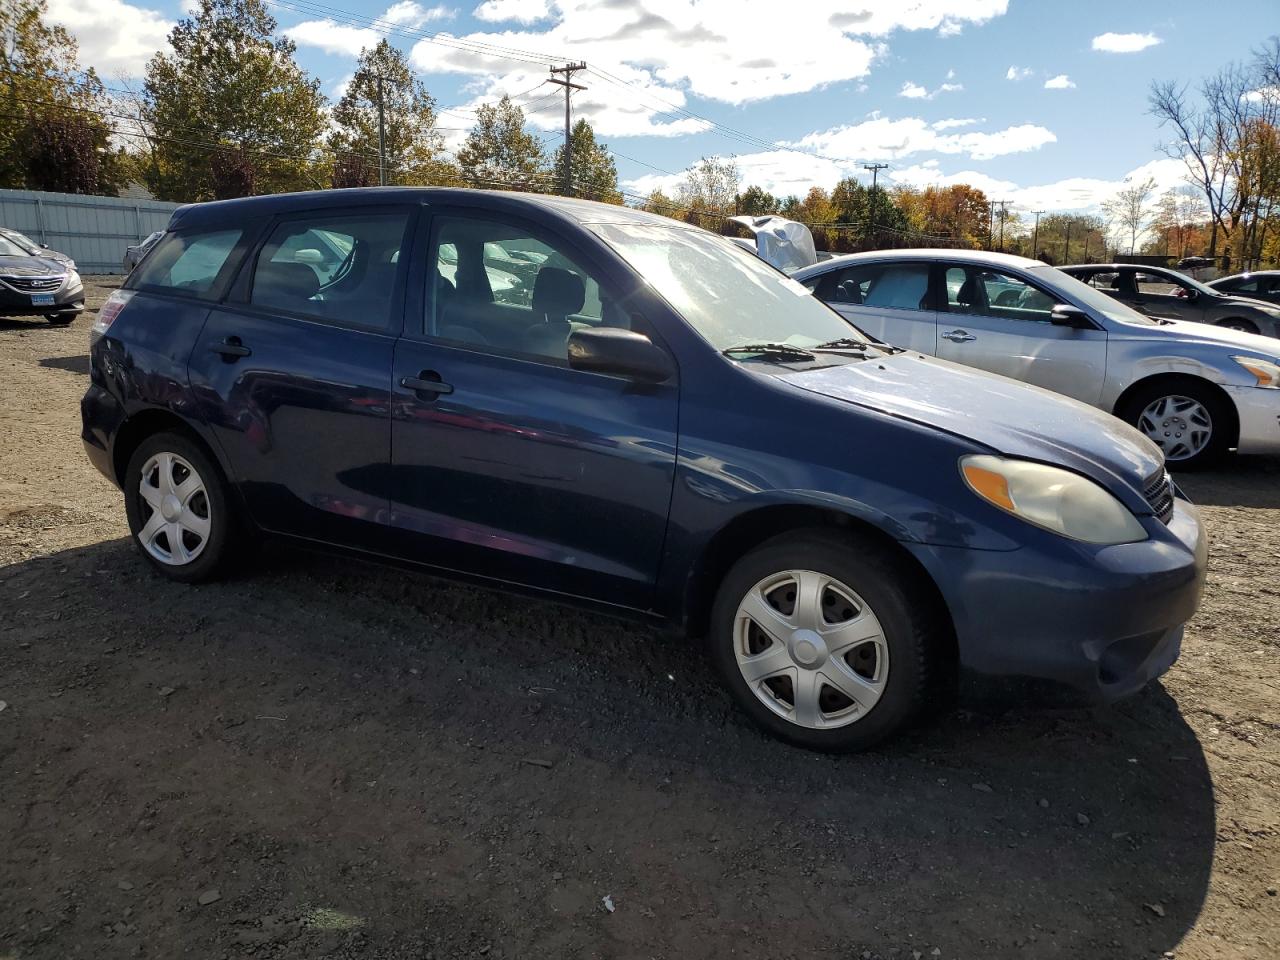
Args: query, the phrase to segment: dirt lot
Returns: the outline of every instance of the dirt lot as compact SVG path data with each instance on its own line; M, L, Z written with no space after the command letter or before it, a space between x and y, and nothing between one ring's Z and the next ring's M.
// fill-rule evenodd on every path
M793 750L755 734L716 688L704 660L674 636L409 574L276 548L235 582L190 589L151 576L127 542L119 493L89 467L79 447L77 403L86 383L86 316L69 329L0 319L0 784L0 960L77 957L486 958L1006 958L1256 957L1280 956L1280 556L1280 461L1250 461L1184 482L1206 515L1214 545L1209 590L1178 665L1164 681L1116 708L1092 711L976 701L878 754L836 759Z

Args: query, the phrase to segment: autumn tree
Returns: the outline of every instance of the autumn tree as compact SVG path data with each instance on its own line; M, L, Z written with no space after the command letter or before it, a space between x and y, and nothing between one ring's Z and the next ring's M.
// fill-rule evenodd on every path
M384 37L376 46L362 50L353 76L332 113L333 128L328 138L328 145L335 158L335 171L341 164L344 180L363 167L353 162L358 158L373 169L372 183L378 183L379 133L379 103L382 107L383 145L387 184L426 185L452 179L450 165L443 158L443 138L437 130L436 101L410 68L404 53L391 45Z
M671 217L679 217L678 204L670 197L660 189L656 188L649 193L641 207L644 211Z
M291 40L276 35L277 24L262 0L200 0L193 13L179 22L169 35L170 51L155 54L147 65L140 122L151 146L145 173L147 184L159 198L189 201L207 200L216 195L214 176L215 157L228 152L253 164L253 176L238 182L253 184L254 191L268 193L319 186L318 141L326 126L325 101L317 81L305 75L294 59L295 47ZM218 163L240 164L239 158Z
M1102 204L1103 211L1120 234L1128 234L1129 254L1133 254L1136 246L1137 236L1144 231L1152 219L1151 199L1156 189L1156 184L1153 178L1149 177L1142 181L1126 181L1127 185Z
M0 187L45 189L81 193L117 193L120 169L109 147L111 127L101 114L106 104L104 88L93 70L80 71L77 43L63 27L47 24L45 0L1 0L0 5Z
M623 199L618 184L616 165L606 145L597 143L592 126L584 119L579 119L572 128L570 133L571 151L571 189L572 195L609 203L621 204ZM558 174L564 169L564 145L556 150L552 169Z
M676 199L679 206L683 208L682 217L689 222L714 230L730 229L724 219L735 214L735 201L740 181L740 172L735 160L716 157L704 158L686 172L685 178L677 190Z
M498 103L481 105L476 112L476 123L457 153L457 161L461 176L470 185L483 188L546 192L549 187L547 162L539 139L525 128L523 110L504 95Z

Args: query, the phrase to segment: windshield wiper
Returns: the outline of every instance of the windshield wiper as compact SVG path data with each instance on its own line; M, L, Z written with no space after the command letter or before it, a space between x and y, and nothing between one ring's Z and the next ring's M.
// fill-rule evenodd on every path
M737 354L754 354L768 359L809 361L817 359L810 350L782 343L767 343L750 343L729 347L721 352L728 357Z
M864 352L873 347L873 344L863 341L850 338L840 338L819 344L808 349L815 350L855 350Z

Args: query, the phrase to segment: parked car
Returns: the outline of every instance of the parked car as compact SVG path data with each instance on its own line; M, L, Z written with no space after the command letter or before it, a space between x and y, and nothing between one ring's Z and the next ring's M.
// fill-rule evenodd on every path
M151 233L138 243L126 247L122 265L125 276L131 273L146 254L164 234L163 230Z
M1139 313L1099 289L1039 261L995 253L954 250L893 250L847 256L797 272L794 278L850 320L886 342L1047 388L1115 414L1147 435L1175 467L1192 468L1209 464L1233 447L1242 453L1280 452L1280 343L1273 339L1204 324L1160 319Z
M1248 298L1222 293L1184 274L1166 268L1115 264L1068 265L1059 269L1146 315L1203 323L1271 337L1280 336L1280 308Z
M76 266L75 262L69 255L56 251L20 232L9 228L0 227L0 238L8 239L22 249L26 254L61 263L69 270L74 270Z
M94 465L121 487L132 539L147 564L173 580L198 582L235 568L238 551L259 532L407 562L488 584L674 623L707 640L716 667L741 707L768 732L812 749L861 749L900 730L960 668L1057 680L1101 700L1129 694L1171 665L1202 588L1207 548L1197 513L1172 487L1158 447L1113 417L1051 393L876 343L793 281L715 234L641 211L571 199L469 190L390 188L260 197L181 207L154 251L100 309L91 339L91 382L82 404L84 446ZM499 299L490 271L491 243L542 262L528 304ZM289 253L291 239L314 229L347 238L349 262L326 278Z
M51 325L66 326L84 309L84 293L81 279L74 269L67 266L65 262L31 254L15 241L0 234L0 316L43 316Z
M1207 285L1216 291L1231 296L1261 300L1280 305L1280 270L1268 270L1242 273L1210 281Z

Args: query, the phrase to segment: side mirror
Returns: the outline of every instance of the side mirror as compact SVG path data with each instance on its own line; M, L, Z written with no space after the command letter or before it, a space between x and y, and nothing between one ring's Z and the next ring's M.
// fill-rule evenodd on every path
M1199 290L1192 288L1181 288L1182 295L1190 302L1193 302L1199 298L1200 294Z
M1086 312L1080 308L1072 305L1058 304L1053 309L1050 315L1052 325L1079 329L1092 329L1096 326Z
M573 369L619 376L644 382L657 383L670 379L675 373L674 365L666 352L657 346L645 335L621 328L606 327L579 329L570 334L567 344L568 365Z

